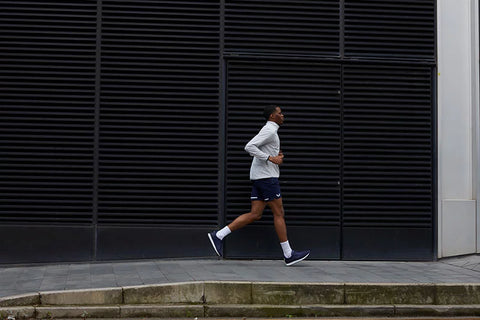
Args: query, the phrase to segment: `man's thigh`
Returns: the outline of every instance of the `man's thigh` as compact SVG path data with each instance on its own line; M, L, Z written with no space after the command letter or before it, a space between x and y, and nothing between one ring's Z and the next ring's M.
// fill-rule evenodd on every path
M284 216L284 211L282 198L278 198L280 199L275 199L270 201L267 203L271 210L274 215L283 216Z
M259 214L261 215L267 204L267 202L260 200L253 200L255 201L251 201L251 212L254 213Z

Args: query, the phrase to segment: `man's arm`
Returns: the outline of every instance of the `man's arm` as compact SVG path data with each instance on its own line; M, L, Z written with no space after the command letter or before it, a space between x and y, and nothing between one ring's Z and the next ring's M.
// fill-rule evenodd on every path
M259 149L259 147L267 143L274 133L270 130L268 128L264 127L260 132L247 143L245 147L245 151L249 153L252 156L264 161L268 161L269 155Z
M274 136L275 132L267 128L263 128L256 136L249 141L245 147L245 151L246 151L252 156L264 161L270 161L275 164L279 165L283 163L283 153L280 151L279 155L273 157L265 153L258 148L267 142Z

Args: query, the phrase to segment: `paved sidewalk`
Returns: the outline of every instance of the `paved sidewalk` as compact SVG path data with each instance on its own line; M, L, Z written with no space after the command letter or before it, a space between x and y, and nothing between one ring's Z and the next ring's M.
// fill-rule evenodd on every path
M283 260L223 260L205 259L173 260L169 259L120 262L57 264L51 265L17 266L0 266L0 297L42 291L97 288L193 281L221 280L244 281L292 282L365 283L480 283L480 255L473 255L464 257L443 259L437 262L376 262L342 261L318 261L306 260L292 267L285 267Z

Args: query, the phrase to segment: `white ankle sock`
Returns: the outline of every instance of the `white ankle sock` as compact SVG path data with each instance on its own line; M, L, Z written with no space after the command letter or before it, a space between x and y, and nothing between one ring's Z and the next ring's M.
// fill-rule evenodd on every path
M225 227L218 231L217 230L216 236L221 240L223 240L223 238L231 233L231 230L227 227L229 226L225 226Z
M281 242L280 245L281 245L284 255L285 258L290 258L292 254L292 250L289 244L289 242L288 240L284 242Z

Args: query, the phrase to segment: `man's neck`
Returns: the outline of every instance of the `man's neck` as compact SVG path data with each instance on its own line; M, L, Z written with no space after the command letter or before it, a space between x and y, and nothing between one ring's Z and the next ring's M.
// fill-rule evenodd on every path
M274 121L268 120L267 123L271 123L272 124L277 128L279 128L279 125Z

